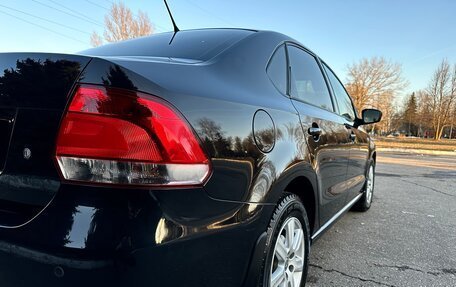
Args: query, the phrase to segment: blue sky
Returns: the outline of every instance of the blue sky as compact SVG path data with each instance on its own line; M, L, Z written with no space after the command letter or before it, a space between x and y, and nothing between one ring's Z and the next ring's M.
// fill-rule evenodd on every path
M287 0L278 1L266 0L168 0L178 25L182 29L213 27L239 27L278 31L293 37L321 56L336 72L345 81L347 65L364 57L379 56L402 64L404 76L410 83L405 93L426 87L434 71L443 58L447 58L451 63L456 63L456 39L454 29L456 25L456 1L448 0L425 1L421 0L323 0L319 1ZM112 0L0 0L0 52L27 51L73 53L90 47L89 38L92 31L102 32L103 19ZM139 9L146 11L157 29L156 33L173 30L162 0L127 0L123 2L135 12Z

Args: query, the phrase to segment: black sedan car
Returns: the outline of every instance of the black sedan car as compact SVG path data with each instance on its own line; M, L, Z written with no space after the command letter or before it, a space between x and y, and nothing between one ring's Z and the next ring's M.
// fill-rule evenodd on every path
M298 42L280 33L238 29L206 29L165 33L95 48L75 55L24 53L0 53L0 286L305 286L310 244L352 206L363 212L370 207L373 193L376 155L374 143L359 126L380 121L381 113L376 110L364 110L359 117L343 86L328 65Z

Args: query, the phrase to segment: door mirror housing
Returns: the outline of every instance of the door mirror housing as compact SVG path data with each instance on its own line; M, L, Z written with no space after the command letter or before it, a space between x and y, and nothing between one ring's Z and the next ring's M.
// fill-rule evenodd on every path
M360 124L361 125L376 123L380 121L382 117L382 113L380 110L374 109L364 109L362 112L362 116Z

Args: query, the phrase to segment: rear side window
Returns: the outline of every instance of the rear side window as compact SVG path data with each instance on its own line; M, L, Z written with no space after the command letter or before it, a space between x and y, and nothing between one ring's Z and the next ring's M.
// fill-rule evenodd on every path
M356 117L355 118L355 113L352 102L348 94L339 80L329 67L324 64L324 68L327 74L335 95L339 109L339 114L345 118L350 121L354 121Z
M287 74L286 70L287 68L285 48L283 44L276 50L271 59L267 67L267 73L270 79L274 85L281 93L286 94L287 80Z
M321 70L315 58L315 57L301 49L294 46L288 46L288 52L291 71L290 89L291 87L290 93L293 98L306 102L333 112L333 108L330 94Z

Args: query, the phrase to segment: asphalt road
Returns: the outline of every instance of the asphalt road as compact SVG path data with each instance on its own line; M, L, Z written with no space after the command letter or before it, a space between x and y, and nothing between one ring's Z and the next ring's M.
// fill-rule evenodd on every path
M365 213L354 212L350 211L316 242L311 248L310 263L307 286L456 286L456 157L446 156L428 156L405 154L384 154L379 155L376 171L376 179L373 203L371 209Z

